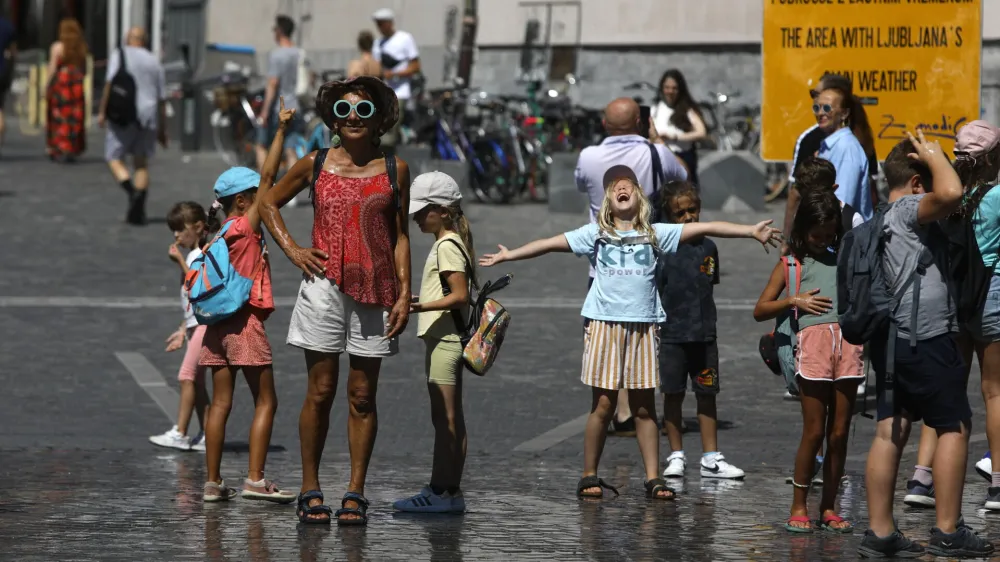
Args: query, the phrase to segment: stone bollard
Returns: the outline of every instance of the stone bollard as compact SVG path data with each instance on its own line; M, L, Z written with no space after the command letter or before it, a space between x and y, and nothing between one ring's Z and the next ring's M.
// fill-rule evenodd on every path
M589 203L587 194L579 191L575 183L574 173L579 153L555 153L551 155L552 161L549 168L548 203L548 210L552 213L564 213L582 215L586 213Z

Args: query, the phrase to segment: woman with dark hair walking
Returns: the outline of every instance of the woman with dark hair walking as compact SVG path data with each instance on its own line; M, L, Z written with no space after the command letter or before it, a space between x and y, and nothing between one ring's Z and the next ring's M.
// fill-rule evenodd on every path
M299 422L303 475L297 514L302 523L329 524L334 517L340 525L366 525L369 502L364 496L365 481L377 431L376 391L382 359L398 353L398 335L406 328L411 302L408 220L410 174L405 160L385 155L379 145L381 136L399 119L398 101L392 90L378 78L364 76L325 84L319 89L316 107L332 133L331 148L316 151L299 160L262 201L262 215L267 228L292 263L305 273L292 315L287 342L304 350L308 371L308 389ZM347 389L349 400L348 435L351 464L350 482L336 514L325 505L318 478L319 464L329 428L329 417L338 382L340 354L349 354ZM314 205L312 248L303 248L293 240L278 209L306 188L312 189Z
M657 103L652 109L650 139L655 142L667 145L684 163L688 170L688 181L698 186L698 161L695 143L707 137L707 130L697 105L690 94L686 81L682 73L676 69L668 69L661 78L656 99Z

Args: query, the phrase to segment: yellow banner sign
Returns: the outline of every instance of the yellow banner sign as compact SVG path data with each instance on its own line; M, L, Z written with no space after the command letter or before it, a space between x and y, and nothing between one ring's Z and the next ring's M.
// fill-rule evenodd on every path
M873 131L877 155L881 161L907 131L922 127L929 139L938 139L946 150L952 151L955 133L963 124L980 117L981 29L982 0L764 0L762 123L762 155L765 160L791 161L797 137L815 122L810 91L826 71L844 75L852 80L854 94L862 99Z

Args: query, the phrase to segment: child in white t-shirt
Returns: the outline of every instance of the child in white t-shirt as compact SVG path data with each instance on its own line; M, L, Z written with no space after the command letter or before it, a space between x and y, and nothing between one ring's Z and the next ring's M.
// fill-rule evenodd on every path
M149 437L150 442L159 446L183 450L205 451L203 427L209 400L204 374L205 369L198 364L199 356L206 327L198 324L190 305L183 281L190 265L202 252L201 247L207 242L206 211L196 202L180 202L173 207L167 217L167 223L173 232L175 242L169 247L168 255L181 269L181 304L184 311L184 319L180 327L168 337L166 351L170 352L178 350L187 342L184 358L178 374L180 385L180 395L177 424L165 433ZM193 439L187 432L192 413L196 413L202 430Z

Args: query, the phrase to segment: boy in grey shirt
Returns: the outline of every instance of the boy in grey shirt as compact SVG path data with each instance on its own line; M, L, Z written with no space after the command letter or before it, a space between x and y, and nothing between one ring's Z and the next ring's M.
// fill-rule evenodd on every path
M898 143L885 160L884 169L889 188L889 208L884 215L882 266L891 292L898 292L915 271L920 277L920 291L908 288L892 318L899 332L895 345L892 393L887 392L886 367L887 340L876 338L871 341L871 360L876 372L877 417L876 434L869 453L866 474L869 525L858 551L864 557L920 557L925 549L902 535L895 525L892 508L899 461L913 422L922 419L925 426L937 432L938 442L933 463L936 474L936 526L931 529L928 551L940 557L987 557L994 548L961 522L961 503L964 484L971 412L966 390L965 366L953 334L957 329L954 303L949 293L946 239L934 223L951 215L961 203L964 188L937 142L927 142L920 130L917 137ZM918 263L930 259L931 265L918 272ZM916 307L916 319L909 316Z

